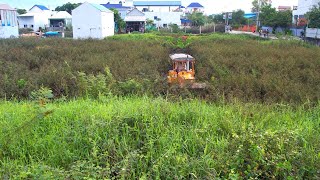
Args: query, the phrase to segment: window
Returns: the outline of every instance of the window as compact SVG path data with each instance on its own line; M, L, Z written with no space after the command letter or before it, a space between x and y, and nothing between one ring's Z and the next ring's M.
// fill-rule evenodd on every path
M24 27L25 28L29 27L25 24Z
M32 28L35 26L33 25L29 26Z
M144 8L143 7L142 12L149 12L149 9L148 8Z
M163 27L166 28L168 27L167 24L163 24Z
M154 16L154 20L157 20L159 18L156 16Z

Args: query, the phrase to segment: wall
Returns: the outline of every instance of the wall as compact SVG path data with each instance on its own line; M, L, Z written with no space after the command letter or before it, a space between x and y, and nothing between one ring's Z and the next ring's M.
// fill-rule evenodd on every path
M178 24L176 25L181 26L181 22L180 18L183 13L181 12L145 12L145 15L147 19L150 19L155 21L153 22L156 24L157 28L158 26L163 27L164 24L167 24L167 27L170 24ZM156 16L162 20L160 22L154 20L154 18L154 16Z
M17 15L16 11L14 11L0 10L1 17L0 28L0 38L7 38L14 37L18 37L18 28Z
M114 27L115 29L114 24L115 24L114 21L114 14L112 13L106 12L102 12L101 15L102 15L101 19L102 23L101 21L102 27L102 38L109 36L113 36L114 34Z
M24 25L27 25L27 28L31 28L31 25L34 25L34 17L32 16L21 16L19 17L18 18L19 24L19 28L25 28Z
M84 3L74 10L72 12L73 38L76 39L80 39L93 38L102 39L102 29L101 31L102 26L101 13L100 11L89 4L88 3Z
M33 13L28 12L27 14L30 14L30 16L19 16L19 28L24 28L25 23L27 26L27 28L31 28L31 25L33 25L33 29L34 31L38 31L39 29L39 27L44 28L49 26L49 21L50 13L52 12L48 11L42 11L42 13L39 12L35 13L31 12ZM32 15L34 16L31 16Z
M122 9L118 10L121 15L120 15L123 20L125 19L126 15L129 11L130 10L125 9Z
M298 9L293 11L293 16L296 15L303 15L309 11L313 6L313 5L317 5L320 1L320 0L299 0L298 5Z
M36 13L38 14L35 14L34 18L34 22L35 24L33 29L35 30L33 31L38 31L41 26L42 30L44 28L48 26L49 26L49 22L48 15L44 14Z
M10 27L12 26L0 26L0 38L8 38L15 37L19 37L18 26Z
M306 28L306 37L311 38L320 39L320 29L312 28Z
M204 8L200 8L202 7L198 8L186 8L186 12L189 13L193 13L195 11L200 12L204 12Z

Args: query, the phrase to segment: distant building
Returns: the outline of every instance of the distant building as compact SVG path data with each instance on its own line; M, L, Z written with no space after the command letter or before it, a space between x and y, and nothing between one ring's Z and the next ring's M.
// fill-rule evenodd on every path
M294 8L292 14L293 12L293 22L294 24L298 24L302 22L306 22L306 18L305 15L314 5L318 5L318 4L320 1L320 0L299 0L298 2L298 6Z
M10 7L9 5L5 4L0 4L0 38L4 38L17 37L19 36L18 27L17 14L16 10Z
M126 15L132 8L128 6L123 6L122 1L121 3L121 0L119 4L112 4L109 2L106 4L100 4L103 6L109 9L114 9L118 10L119 14L122 19L124 19Z
M113 36L114 34L114 13L110 10L101 5L85 2L78 7L72 11L73 38L76 39L85 39L87 38L102 39L108 36Z
M124 20L126 23L126 32L132 32L134 31L143 32L145 31L146 17L144 13L135 8L129 12L127 14Z
M111 4L122 4L122 6L131 7L133 7L133 0L109 0L107 1Z
M181 1L134 1L133 3L134 7L143 12L171 12L175 11L181 7Z
M287 11L291 10L291 6L278 6L278 11Z
M156 27L167 28L171 24L176 24L179 26L181 25L181 21L180 19L183 14L183 12L181 8L181 1L134 1L133 4L138 10L142 11L145 15L146 19L153 20Z
M55 12L49 19L50 28L51 27L65 27L72 26L72 16L66 11L58 11L60 12Z
M191 3L189 6L187 6L186 10L188 11L185 13L201 12L203 13L204 11L204 5L203 7L200 3L196 2Z
M37 12L42 13L46 11L50 11L51 10L46 7L47 6L41 5L34 5L30 10L29 8L29 12Z
M144 13L146 17L146 18L154 21L154 25L155 23L156 27L159 27L168 28L170 24L175 24L179 26L181 26L181 16L184 14L181 12L146 12Z
M34 31L38 31L41 27L43 29L49 25L49 17L51 17L52 13L48 8L42 5L35 5L25 14L19 15L18 18L19 24L19 28L30 28L34 30Z

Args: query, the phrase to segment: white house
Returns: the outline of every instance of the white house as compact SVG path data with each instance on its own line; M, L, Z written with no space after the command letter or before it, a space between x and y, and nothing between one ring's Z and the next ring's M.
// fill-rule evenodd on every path
M298 19L303 19L305 18L305 14L315 5L319 5L317 4L320 3L320 0L299 0L298 3L298 5L296 9L294 9L292 13L293 13L293 22L295 23L300 20Z
M57 11L59 12L54 12L52 16L49 19L50 28L51 27L67 27L72 26L72 16L66 11Z
M181 1L134 1L133 4L138 10L142 11L145 15L146 19L153 20L156 27L162 27L166 28L167 27L171 24L177 24L179 27L181 24L181 17L183 14L181 3Z
M181 5L181 1L134 1L133 3L134 7L143 12L172 12L177 11L180 9Z
M166 28L171 24L175 24L179 26L181 26L181 17L183 14L183 12L144 12L146 19L153 20L156 27L162 27Z
M103 6L102 5L85 2L78 7L72 11L72 15L73 35L74 39L84 39L89 38L102 39L108 36L110 36L114 35L114 13Z
M124 6L120 0L120 3L118 4L112 4L109 2L106 4L100 4L102 5L108 9L114 9L118 10L118 12L121 18L124 19L125 19L126 14L132 9L132 8L128 6Z
M144 32L145 30L146 17L144 13L140 11L136 8L134 8L134 9L127 13L127 14L124 20L126 23L126 30L127 32L131 32L135 31Z
M186 10L188 11L185 13L201 12L204 12L204 5L203 7L200 3L196 2L191 3L189 6L187 6Z
M17 14L16 10L10 7L9 5L5 4L0 4L0 38L4 38L17 37L19 36L18 27Z
M19 15L18 18L19 24L19 28L30 28L34 30L34 31L38 31L40 27L41 28L43 29L49 25L49 23L48 18L52 15L52 11L51 11L46 7L42 5L35 5L25 14Z

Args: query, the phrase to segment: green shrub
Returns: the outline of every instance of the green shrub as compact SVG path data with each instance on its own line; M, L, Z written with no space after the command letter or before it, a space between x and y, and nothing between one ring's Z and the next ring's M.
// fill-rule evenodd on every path
M140 178L153 179L229 179L233 178L244 179L319 179L320 159L319 153L320 147L320 128L319 124L320 106L308 107L307 104L293 108L289 106L279 104L271 105L264 105L257 103L242 103L236 102L225 104L209 103L198 100L177 100L173 102L168 101L163 98L109 96L98 100L83 99L64 102L53 102L46 105L55 111L49 115L30 122L31 118L38 115L37 109L31 102L0 102L0 132L4 135L0 136L0 179L77 179L81 178L96 179L136 179ZM132 81L126 84L137 84Z
M225 99L229 101L235 98L247 102L255 101L270 103L303 103L309 100L316 103L320 98L320 75L318 59L319 55L319 48L298 41L288 40L271 41L247 35L216 34L196 35L189 35L186 41L181 40L182 34L175 34L156 32L147 34L133 34L117 35L102 41L94 40L82 40L76 41L68 39L22 39L0 40L0 98L28 98L32 91L39 89L42 85L51 89L55 97L70 97L87 96L86 88L79 87L77 79L79 75L78 72L82 72L86 75L84 79L92 84L88 86L92 96L97 97L98 92L104 94L115 89L120 91L125 90L119 86L130 79L142 84L142 94L157 95L166 94L166 74L172 67L168 57L170 53L179 52L189 53L196 58L196 77L198 82L209 82L210 89L203 91L192 91L192 96L197 97L205 93L207 100ZM111 88L108 82L95 87L94 83L104 82L107 77L104 67L109 67L114 82ZM127 92L117 92L117 94L127 94Z

